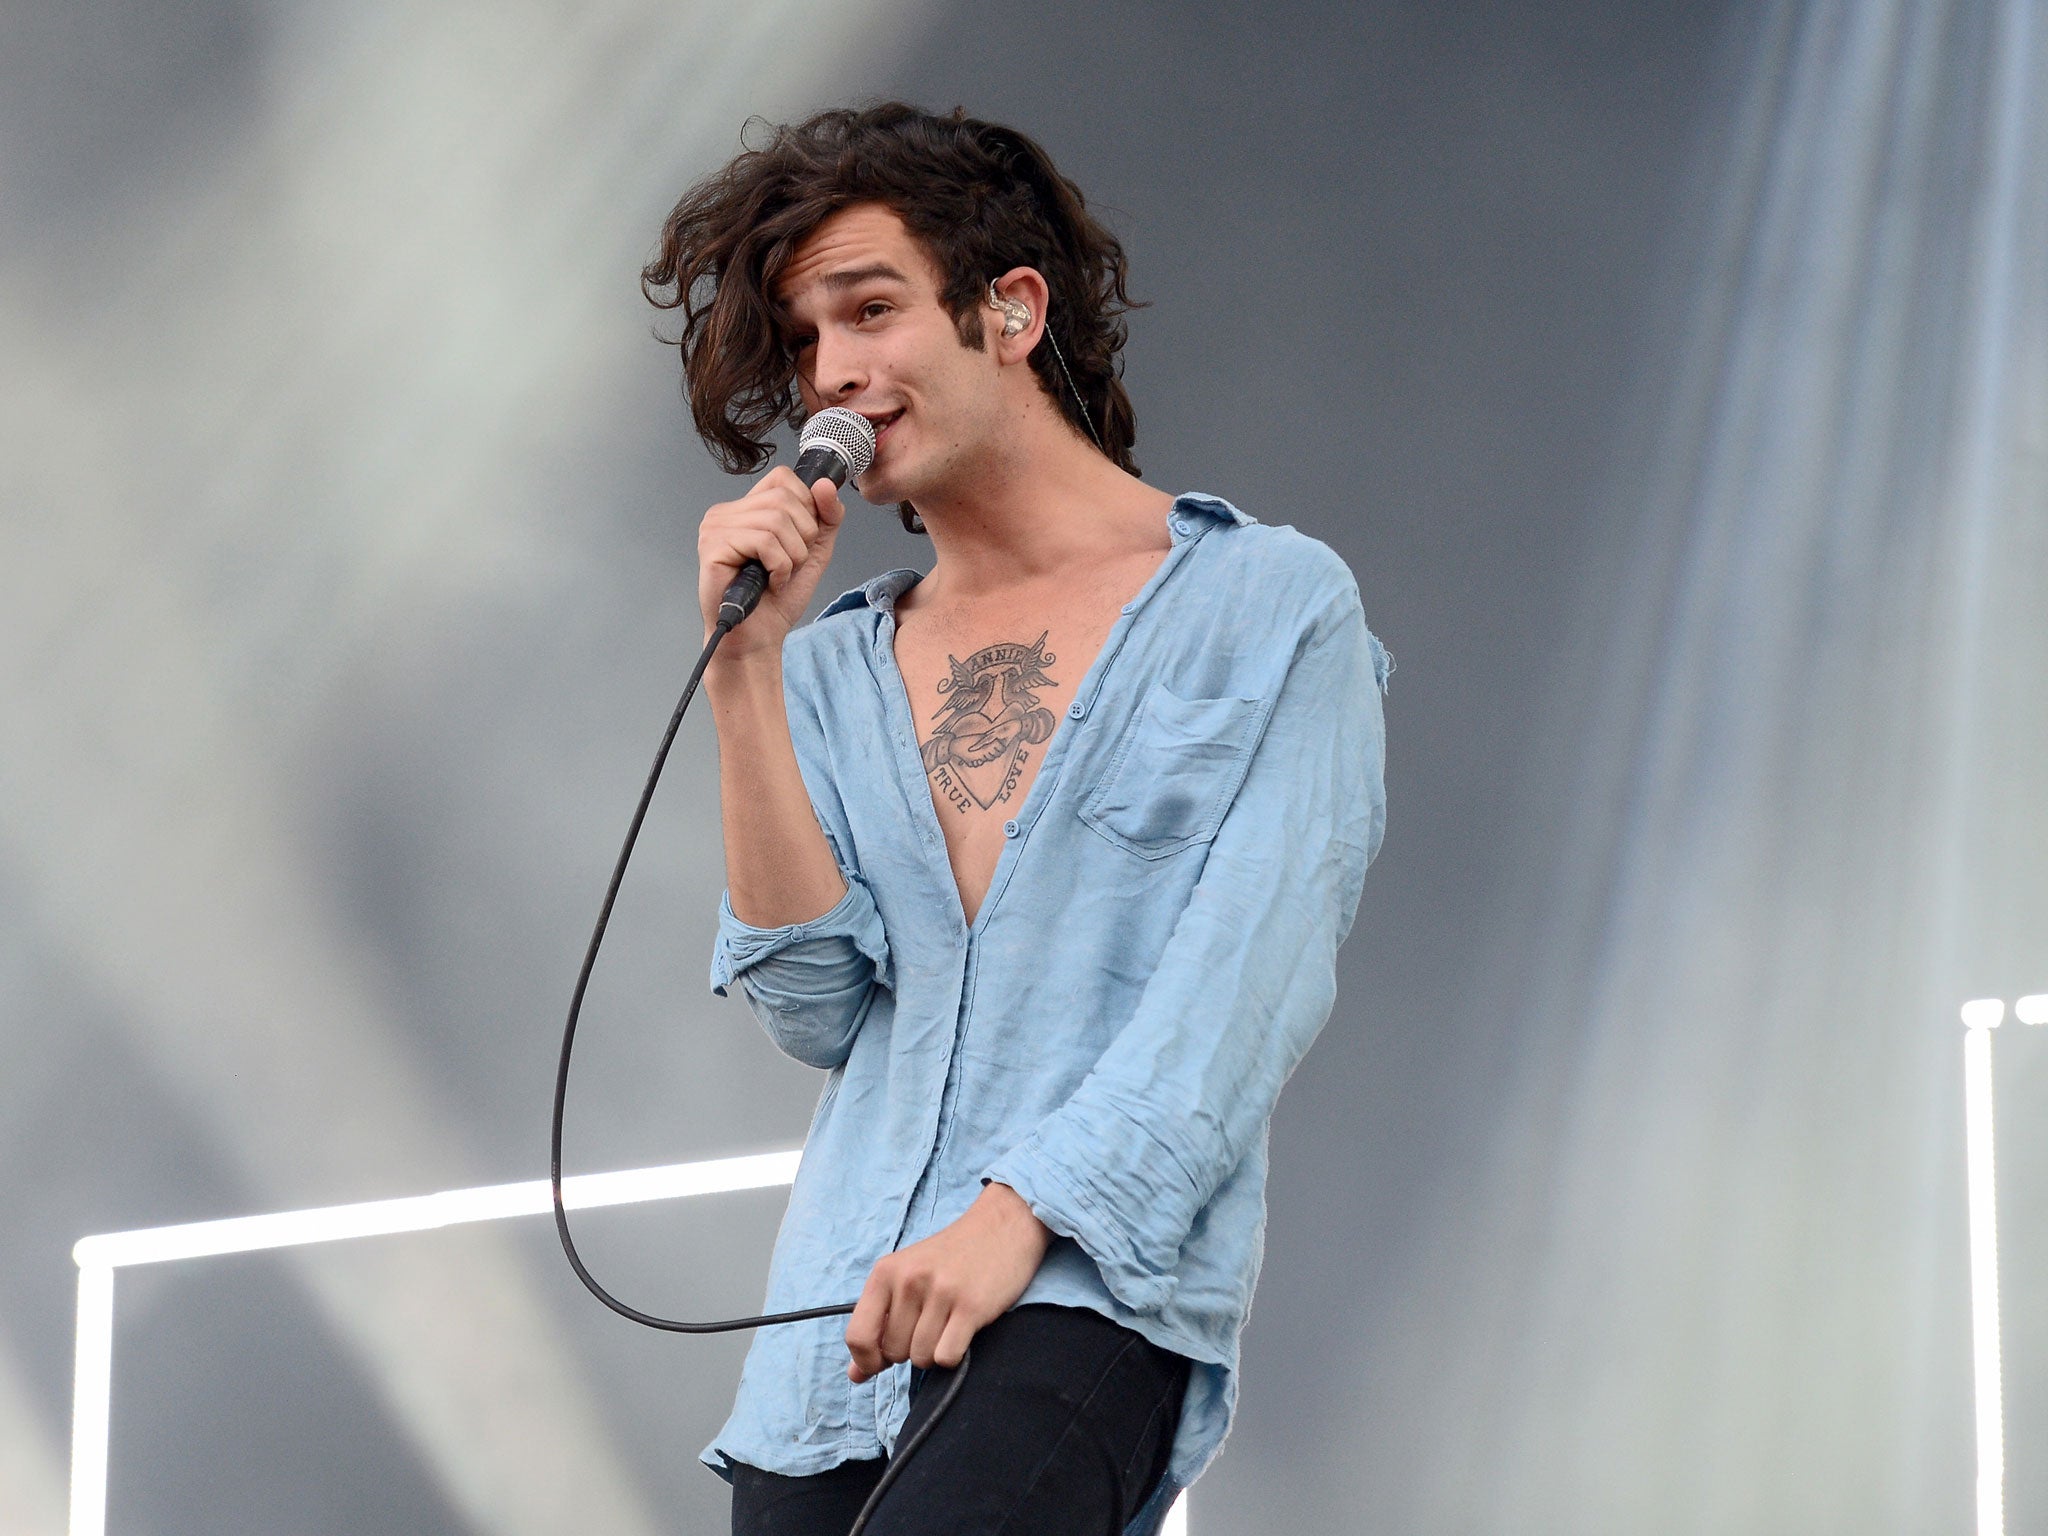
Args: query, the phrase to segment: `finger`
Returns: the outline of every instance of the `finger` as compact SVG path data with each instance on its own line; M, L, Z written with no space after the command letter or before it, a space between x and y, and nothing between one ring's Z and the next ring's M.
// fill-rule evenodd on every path
M756 483L754 489L760 491L776 488L793 491L801 496L807 493L806 485L796 474L791 466L783 464L774 466Z
M772 495L750 501L739 515L739 524L776 538L790 555L793 568L800 568L827 533L817 518L807 490L786 491L777 487Z
M780 558L772 562L764 556L759 556L771 572L771 587L779 589L785 579L801 567L809 557L812 546L785 517L781 517L759 532L770 542L762 546L776 550Z
M922 1285L899 1280L893 1288L887 1317L882 1333L880 1352L884 1360L892 1364L908 1360L911 1354L911 1347L923 1310L929 1303L929 1296Z
M838 485L830 479L822 477L810 487L811 499L818 523L825 531L836 530L844 519L845 509Z
M934 1362L934 1353L955 1314L955 1308L937 1294L926 1297L908 1346L907 1357L912 1365L928 1370Z
M949 1315L946 1326L940 1335L932 1351L932 1363L940 1368L951 1369L958 1366L980 1325L965 1308L956 1308Z
M709 570L735 573L749 560L759 560L770 573L771 582L778 582L794 570L807 554L806 547L783 522L779 525L774 516L761 516L751 522L727 524L705 531L699 558Z
M852 1314L846 1330L846 1342L851 1359L848 1376L857 1383L877 1374L884 1365L879 1346L888 1311L889 1292L878 1271L872 1271Z
M750 503L787 520L807 543L817 537L820 527L812 488L798 482L792 472L787 482L765 487L757 498L750 498Z
M728 550L718 561L707 561L702 568L699 585L699 600L707 630L716 624L725 596L748 559L754 558L744 546ZM772 587L784 578L777 574L776 566L787 567L787 557L776 544L768 543L759 557L768 573L768 584Z
M804 531L807 538L815 534L817 523L815 489L798 478L794 471L786 466L780 466L761 482L748 499L785 510Z

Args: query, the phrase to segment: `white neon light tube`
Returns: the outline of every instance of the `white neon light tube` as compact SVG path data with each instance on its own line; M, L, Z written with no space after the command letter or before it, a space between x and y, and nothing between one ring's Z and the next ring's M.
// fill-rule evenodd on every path
M110 1267L86 1264L80 1270L75 1363L73 1437L70 1500L70 1536L101 1536L105 1529L112 1365L114 1274Z
M470 1222L546 1213L553 1207L548 1180L458 1189L425 1195L97 1235L80 1239L72 1253L80 1267L119 1267L287 1247L341 1239L428 1230ZM788 1185L793 1181L800 1153L788 1151L564 1178L564 1205L578 1209Z
M2003 1495L2004 1465L1992 1067L1992 1033L2004 1016L2002 1000L1980 1000L1964 1005L1965 1036L1964 1047L1968 1208L1977 1455L1977 1536L2003 1536Z
M79 1269L69 1536L105 1536L111 1405L115 1269L122 1267L273 1249L351 1238L430 1230L465 1223L550 1212L553 1197L547 1180L442 1191L434 1194L87 1236L75 1243L73 1255ZM564 1204L575 1210L663 1199L782 1186L792 1183L801 1153L794 1150L565 1178Z
M69 1536L105 1536L111 1401L115 1273L116 1268L274 1249L361 1237L431 1230L458 1224L551 1212L553 1200L547 1180L449 1190L432 1194L94 1235L79 1239L72 1252L80 1270L76 1352ZM790 1185L801 1153L788 1151L570 1177L563 1180L564 1204L573 1210ZM1188 1497L1184 1492L1162 1525L1161 1536L1188 1536Z

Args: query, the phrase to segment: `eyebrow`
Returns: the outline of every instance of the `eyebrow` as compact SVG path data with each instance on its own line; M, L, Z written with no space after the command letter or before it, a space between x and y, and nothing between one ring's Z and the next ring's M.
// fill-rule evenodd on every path
M876 263L866 266L829 273L820 279L821 286L830 291L840 292L874 280L910 281L905 274L888 263Z

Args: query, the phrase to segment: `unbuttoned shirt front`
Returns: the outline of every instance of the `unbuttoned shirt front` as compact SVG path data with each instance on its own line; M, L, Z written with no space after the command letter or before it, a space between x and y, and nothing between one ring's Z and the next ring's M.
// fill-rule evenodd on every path
M894 653L894 603L919 574L895 570L836 600L784 645L786 712L808 793L848 887L838 906L810 922L767 930L742 924L724 902L710 976L721 995L736 980L778 1047L827 1074L773 1256L766 1307L774 1312L854 1300L877 1260L957 1220L990 1180L1011 1186L1056 1236L1021 1301L1091 1308L1194 1363L1167 1482L1132 1530L1145 1529L1220 1448L1234 1406L1237 1351L1262 1253L1267 1123L1282 1085L1332 1010L1335 958L1384 827L1382 693L1390 662L1364 622L1353 577L1327 547L1288 528L1263 526L1219 498L1186 495L1168 512L1172 548L1116 622L1046 747L973 924L966 923ZM761 1329L750 1349L733 1414L704 1455L795 1476L885 1454L908 1413L909 1367L851 1383L842 1317Z

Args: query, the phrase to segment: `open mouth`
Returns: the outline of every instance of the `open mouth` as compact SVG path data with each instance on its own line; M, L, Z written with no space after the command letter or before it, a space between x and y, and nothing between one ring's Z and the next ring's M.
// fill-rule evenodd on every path
M900 409L883 415L873 415L868 418L875 431L877 452L883 439L904 413Z

